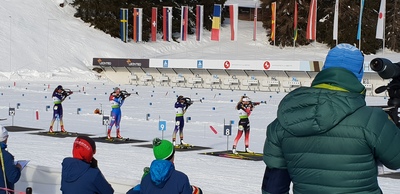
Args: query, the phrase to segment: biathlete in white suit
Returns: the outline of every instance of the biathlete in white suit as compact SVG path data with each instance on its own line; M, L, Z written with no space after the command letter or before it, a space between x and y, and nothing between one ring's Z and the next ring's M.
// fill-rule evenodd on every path
M255 153L249 149L250 124L249 117L254 108L254 104L251 102L250 98L246 96L242 96L236 107L240 119L238 123L238 132L236 137L234 140L232 152L234 154L238 154L237 150L236 152L236 147L244 131L245 137L244 141L245 145L245 152L251 153Z

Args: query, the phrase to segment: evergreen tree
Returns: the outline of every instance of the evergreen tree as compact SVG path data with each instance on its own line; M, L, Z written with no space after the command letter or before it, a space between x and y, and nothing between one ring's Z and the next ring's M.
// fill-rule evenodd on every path
M196 5L204 5L204 28L211 31L212 21L212 17L214 4L224 4L227 0L149 0L145 1L141 0L75 0L71 5L75 7L77 11L73 16L81 18L85 22L90 23L90 25L105 32L113 37L120 37L119 29L120 22L119 13L121 8L128 8L128 37L132 38L133 20L133 8L143 8L142 39L144 41L149 41L151 30L151 19L152 7L158 7L157 26L157 32L162 33L163 16L162 9L165 6L169 6L173 7L172 33L180 33L181 23L181 6L185 5L189 5L189 24L188 33L193 34L195 29Z
M399 52L400 50L400 21L399 23L400 15L399 17L400 11L400 4L399 2L395 0L396 1L387 1L386 8L386 12L385 39L386 48L388 48L394 51ZM380 39L380 44L382 49L382 44Z

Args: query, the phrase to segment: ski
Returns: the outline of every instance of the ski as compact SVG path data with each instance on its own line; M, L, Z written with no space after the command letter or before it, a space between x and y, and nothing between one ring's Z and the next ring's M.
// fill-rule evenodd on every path
M129 138L105 138L105 140L113 142L116 141L129 141Z
M77 133L65 132L57 131L53 131L55 132L47 132L47 134L52 135L69 135L69 136L73 135L77 135Z
M236 154L232 153L234 155L250 156L262 156L262 154L260 153L250 152L246 152L238 151Z
M179 149L190 149L194 147L193 145L189 144L179 144L174 146L176 147L174 148Z

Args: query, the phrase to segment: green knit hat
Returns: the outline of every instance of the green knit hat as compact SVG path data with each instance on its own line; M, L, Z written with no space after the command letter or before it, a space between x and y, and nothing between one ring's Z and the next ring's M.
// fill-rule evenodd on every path
M164 160L169 158L173 155L174 151L174 147L173 145L170 141L166 140L162 140L158 138L155 138L153 141L153 152L156 160Z

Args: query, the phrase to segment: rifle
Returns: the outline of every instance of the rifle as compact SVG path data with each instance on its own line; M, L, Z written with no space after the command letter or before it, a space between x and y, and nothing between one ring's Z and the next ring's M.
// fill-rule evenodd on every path
M72 94L74 94L72 93L74 92L69 89L62 89L62 95L64 96L68 96Z
M184 97L183 100L185 100L184 104L188 106L186 107L188 107L194 103L195 101L196 100L192 100L192 99L188 97ZM202 99L197 100L202 103Z
M261 104L262 103L266 104L266 101L262 101L258 102L249 102L254 106L256 106Z
M121 90L120 93L121 91L120 96L121 94L123 99L124 99L130 96L131 94L132 96L132 93L130 93L125 90ZM135 92L134 94L139 95L138 92Z
M61 95L62 93L62 97L61 101L63 102L69 95L74 94L72 93L74 92L69 89L62 89Z

